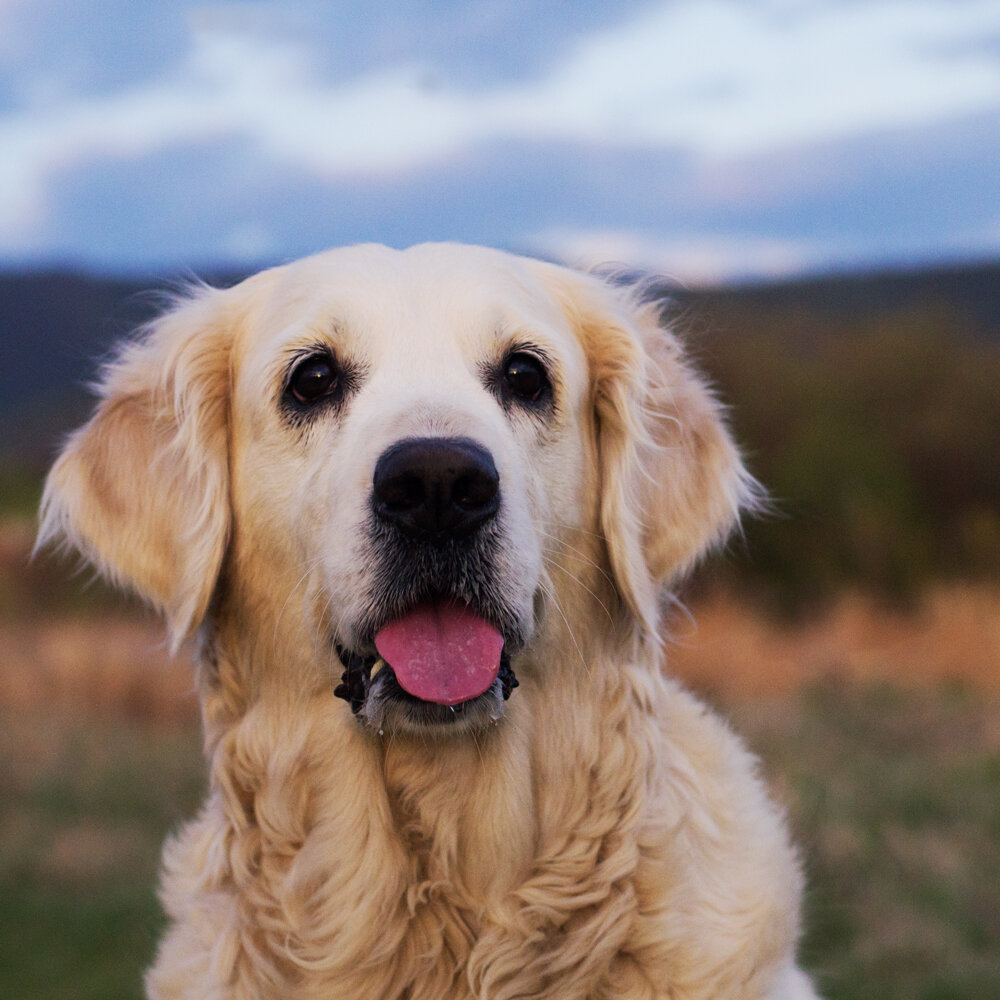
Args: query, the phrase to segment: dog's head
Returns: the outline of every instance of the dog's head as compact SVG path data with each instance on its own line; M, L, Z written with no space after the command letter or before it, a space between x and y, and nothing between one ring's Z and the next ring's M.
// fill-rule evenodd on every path
M428 244L400 252L373 246L337 250L263 273L229 290L199 289L156 322L105 371L97 413L70 441L48 478L40 539L64 536L111 578L129 585L164 611L176 643L208 619L238 619L240 633L257 633L278 646L277 656L308 671L346 672L340 692L372 727L466 729L497 719L515 681L512 666L532 660L532 652L595 630L655 638L662 589L729 531L753 490L711 396L683 359L679 345L628 292L563 268L480 248Z

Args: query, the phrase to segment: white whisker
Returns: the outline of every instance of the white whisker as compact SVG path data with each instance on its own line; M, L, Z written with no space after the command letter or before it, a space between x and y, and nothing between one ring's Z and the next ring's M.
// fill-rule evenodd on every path
M322 556L317 556L308 562L306 568L296 583L291 589L287 595L275 619L273 638L276 641L281 620L290 602L298 589L308 577L314 568L322 562Z
M590 672L590 665L583 653L579 643L567 617L560 605L555 595L554 589L547 585L545 579L539 578L539 586L551 601L565 624L568 633L573 643L581 662L589 675Z
M580 558L599 572L610 585L614 586L614 581L604 568L591 558L582 550L571 545L563 541L556 536L539 528L539 533L546 538L556 542L562 547L577 554Z
M608 608L596 593L564 567L557 562L548 557L543 557L546 564L563 572L571 581L584 590L601 606L610 621L613 621L613 617Z

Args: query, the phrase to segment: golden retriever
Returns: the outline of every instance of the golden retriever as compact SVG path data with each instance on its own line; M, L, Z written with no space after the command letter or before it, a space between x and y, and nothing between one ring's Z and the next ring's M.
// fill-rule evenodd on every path
M70 439L46 483L40 541L62 539L164 612L174 644L197 632L210 788L202 811L166 845L161 896L171 921L146 984L150 998L408 998L628 998L801 1000L815 995L794 961L802 878L779 811L769 802L752 758L726 726L662 671L660 626L669 586L709 547L723 540L755 493L713 399L654 310L626 289L553 265L473 246L420 245L401 252L374 245L338 249L261 273L228 290L196 288L118 354L104 372L96 415Z

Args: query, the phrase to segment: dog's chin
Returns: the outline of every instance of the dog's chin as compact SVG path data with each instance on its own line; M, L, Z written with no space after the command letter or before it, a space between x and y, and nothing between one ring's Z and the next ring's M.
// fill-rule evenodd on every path
M497 726L504 715L504 691L502 679L498 676L486 691L473 698L455 705L444 705L419 699L403 690L390 667L384 666L373 679L357 713L358 718L371 730L381 735L421 734L451 738Z

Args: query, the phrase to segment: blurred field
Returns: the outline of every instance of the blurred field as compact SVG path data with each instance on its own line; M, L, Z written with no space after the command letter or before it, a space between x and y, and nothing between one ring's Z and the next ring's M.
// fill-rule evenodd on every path
M731 409L733 430L775 503L687 593L692 613L673 615L670 667L729 715L760 754L773 787L788 809L811 881L803 956L830 1000L1000 1000L1000 320L996 267L903 275L866 275L692 294L666 286L677 305L672 317ZM52 274L0 283L0 320L14 365L0 368L0 905L0 1000L90 1000L137 997L162 923L153 888L162 838L196 808L205 781L191 671L184 658L168 660L160 626L137 606L48 557L27 566L42 476L57 438L84 415L85 358L96 359L149 305L131 285Z
M956 583L929 588L904 608L850 592L796 619L777 619L719 589L701 594L690 616L675 615L670 655L673 668L726 712L761 755L773 788L788 808L811 884L803 958L831 1000L990 1000L1000 995L1000 587ZM204 779L190 666L167 659L159 626L134 606L100 589L66 582L67 568L44 558L26 569L31 522L14 519L0 528L0 890L0 997L62 1000L137 997L162 921L153 890L162 837L196 809Z
M4 763L0 780L0 996L14 1000L76 1000L141 996L140 972L150 960L162 921L153 890L160 846L166 832L195 811L204 780L196 725L169 727L117 717L58 714L5 706L0 707L0 750Z

